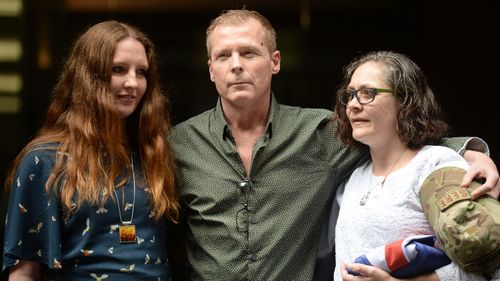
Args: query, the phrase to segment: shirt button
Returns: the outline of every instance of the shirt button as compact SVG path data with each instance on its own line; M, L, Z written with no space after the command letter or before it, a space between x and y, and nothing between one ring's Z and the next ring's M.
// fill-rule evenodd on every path
M251 254L250 256L249 254L249 259L252 261L256 261L257 259L257 255L255 254Z

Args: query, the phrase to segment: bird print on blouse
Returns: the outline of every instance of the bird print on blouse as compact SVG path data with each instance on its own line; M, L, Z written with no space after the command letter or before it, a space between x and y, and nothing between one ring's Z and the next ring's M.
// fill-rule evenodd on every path
M49 269L58 270L85 270L87 278L82 277L74 280L103 280L107 281L122 280L123 274L135 274L139 267L144 267L140 271L152 275L149 280L169 280L165 241L157 237L158 232L138 232L137 241L131 248L119 244L119 236L118 231L120 223L115 200L104 200L104 204L79 206L78 211L66 217L62 214L61 205L56 196L48 196L45 190L45 184L55 161L55 152L43 149L29 152L22 161L17 171L11 192L14 199L10 203L5 219L5 229L17 228L25 230L5 232L3 265L2 270L18 264L22 258L32 256L26 251L33 249L33 253L42 264L48 264ZM95 261L96 257L110 263L109 269L101 272L93 272L89 264ZM146 211L141 219L154 227L159 227L154 220L154 212L146 208ZM122 211L130 212L134 203L128 200L131 196L125 196L127 200L122 205ZM147 203L148 190L140 187L142 207ZM53 231L61 232L60 242L50 243ZM126 259L122 258L124 252L137 252L136 257ZM66 258L63 248L71 252L73 256ZM71 208L76 208L76 196L71 203ZM95 236L103 240L102 244L95 243ZM101 195L106 197L107 191L102 191ZM5 253L16 253L7 257ZM125 184L124 189L131 187ZM74 235L66 238L65 235ZM116 258L110 259L111 255ZM74 224L80 222L79 226Z

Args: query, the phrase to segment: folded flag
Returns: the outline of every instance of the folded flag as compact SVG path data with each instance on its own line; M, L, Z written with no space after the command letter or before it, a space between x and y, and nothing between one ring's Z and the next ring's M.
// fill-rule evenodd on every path
M404 239L398 240L383 246L378 247L369 251L365 254L356 258L354 262L376 267L386 271L391 275L397 278L408 278L431 272L452 262L443 251L435 247L436 237L432 235L415 235ZM356 272L349 271L351 274L358 275Z

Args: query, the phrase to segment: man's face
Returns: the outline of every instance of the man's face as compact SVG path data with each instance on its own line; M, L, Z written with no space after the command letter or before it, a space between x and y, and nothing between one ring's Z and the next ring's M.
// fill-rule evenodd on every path
M215 83L218 92L222 99L223 105L237 107L235 108L257 106L268 103L271 86L271 81L272 75L278 73L280 68L280 54L278 50L271 54L265 43L264 30L260 23L257 20L251 19L244 23L237 25L221 25L216 27L210 37L211 51L210 58L208 62L211 80Z

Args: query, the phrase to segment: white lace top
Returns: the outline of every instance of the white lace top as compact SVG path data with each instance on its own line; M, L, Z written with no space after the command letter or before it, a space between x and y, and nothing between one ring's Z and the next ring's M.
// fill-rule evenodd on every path
M340 262L352 262L357 257L376 247L417 234L433 234L432 228L426 219L419 201L419 189L425 178L429 174L439 165L453 161L460 161L463 165L467 165L463 159L454 151L446 147L434 146L425 146L406 166L389 174L382 187L383 178L372 175L372 162L369 161L357 168L337 193L337 202L342 202L335 231L336 265L334 275L334 280L341 280L339 269ZM455 264L452 263L435 271L441 280L475 280L486 280L478 276L466 273ZM359 204L361 199L370 190L370 194L364 205Z

